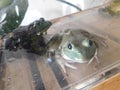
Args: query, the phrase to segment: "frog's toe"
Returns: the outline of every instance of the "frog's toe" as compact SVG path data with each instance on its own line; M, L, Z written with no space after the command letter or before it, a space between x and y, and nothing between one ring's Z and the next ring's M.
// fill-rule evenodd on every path
M89 65L95 58L98 64L100 63L100 62L98 58L98 51L96 50L95 54L90 60L88 63Z
M64 73L66 73L66 69L64 64L59 64L61 67Z
M98 56L95 56L95 58L98 64L100 63L99 58L98 60Z
M96 50L94 57L99 65L100 62L98 58L98 51Z
M57 60L57 62L60 66L64 73L66 73L65 65L64 64L61 60Z
M72 69L76 69L78 68L74 66L67 63L65 63L65 67L66 66Z
M94 59L94 57L92 57L88 63L88 66Z

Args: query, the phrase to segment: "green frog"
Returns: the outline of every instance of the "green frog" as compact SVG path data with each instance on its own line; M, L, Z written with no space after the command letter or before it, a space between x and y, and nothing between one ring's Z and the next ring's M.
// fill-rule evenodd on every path
M54 55L58 55L62 56L63 60L57 60L58 64L62 67L64 72L66 72L64 66L65 66L69 67L73 69L78 69L74 66L69 64L72 63L86 63L90 64L95 58L97 62L97 63L101 63L100 62L97 56L98 51L99 47L98 41L99 42L102 44L104 44L104 42L103 38L100 37L90 33L84 30L78 29L74 30L70 29L67 30L65 30L63 34L57 34L49 41L48 46L50 50L49 58L50 56L50 58Z
M119 15L120 13L120 0L115 0L111 1L109 5L107 7L103 8L102 7L102 11L107 12L112 15Z

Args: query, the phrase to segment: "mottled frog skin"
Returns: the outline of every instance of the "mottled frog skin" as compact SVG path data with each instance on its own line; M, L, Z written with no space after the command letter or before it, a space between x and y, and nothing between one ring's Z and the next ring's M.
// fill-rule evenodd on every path
M109 5L104 8L102 8L102 11L107 12L111 15L120 15L120 0L114 0L109 3L111 4L107 4Z
M45 18L39 18L41 19L37 20L26 26L21 26L17 28L13 31L11 36L7 39L5 45L5 49L12 50L16 50L20 47L28 50L34 52L32 53L37 53L41 54L44 50L44 49L46 46L44 39L43 34L47 32L48 28L53 24L51 22L44 19Z
M57 60L61 67L63 68L64 72L65 72L64 66L67 66L74 69L78 69L77 68L69 64L72 63L91 63L95 58L98 63L99 63L98 57L97 56L97 52L99 48L99 46L98 42L103 43L103 38L100 37L93 34L89 33L86 31L79 29L74 30L70 29L66 30L65 31L62 35L60 35L58 34L53 37L48 44L50 49L50 51L55 52L55 54L57 53L59 55L63 58L64 58L64 61L60 60ZM51 59L51 56L50 57Z

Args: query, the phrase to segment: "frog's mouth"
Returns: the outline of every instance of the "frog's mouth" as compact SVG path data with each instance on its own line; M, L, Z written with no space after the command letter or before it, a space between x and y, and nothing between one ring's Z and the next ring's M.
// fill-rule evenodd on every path
M74 62L81 63L85 63L89 61L85 59L81 53L77 51L73 51L71 52L66 49L66 48L64 48L61 50L61 54L63 58L69 62Z

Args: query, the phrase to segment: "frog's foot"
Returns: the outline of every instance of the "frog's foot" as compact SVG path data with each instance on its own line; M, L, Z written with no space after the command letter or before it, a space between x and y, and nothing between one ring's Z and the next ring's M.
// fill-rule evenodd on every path
M97 55L98 55L98 51L96 50L95 54L90 60L88 63L89 65L95 58L98 64L100 63L100 62Z
M70 68L72 69L76 69L78 68L74 66L67 63L65 63L65 66Z
M66 74L65 64L59 60L57 60L57 62L60 66L64 73Z
M66 70L65 66L72 69L76 69L78 68L74 66L67 63L66 63L63 65L62 63L61 67L64 73L66 74L67 73Z
M68 62L62 62L59 60L57 60L58 63L62 69L65 74L67 73L66 70L65 66L72 69L76 69L78 68L74 66L69 64Z

